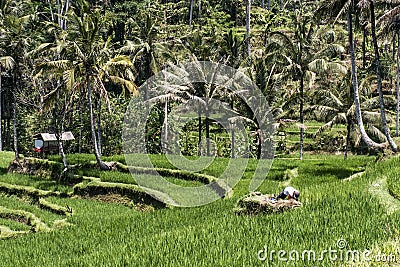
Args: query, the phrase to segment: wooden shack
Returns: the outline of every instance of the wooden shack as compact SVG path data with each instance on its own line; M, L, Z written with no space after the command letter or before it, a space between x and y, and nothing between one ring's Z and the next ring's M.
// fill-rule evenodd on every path
M40 133L33 136L34 142L34 151L40 153L47 153L51 152L56 151L59 149L56 135L51 133ZM66 141L73 140L75 139L72 133L73 132L68 131L63 133L62 134L61 140Z

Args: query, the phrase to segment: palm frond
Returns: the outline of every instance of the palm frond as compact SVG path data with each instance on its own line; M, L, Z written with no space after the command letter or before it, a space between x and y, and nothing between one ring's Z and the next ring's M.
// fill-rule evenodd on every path
M121 85L122 87L126 89L131 93L137 95L137 89L138 89L135 83L132 81L116 76L111 75L111 76L108 77L113 83Z
M14 58L10 56L2 56L4 57L0 57L0 61L1 67L5 68L6 70L10 70L14 68L15 64Z

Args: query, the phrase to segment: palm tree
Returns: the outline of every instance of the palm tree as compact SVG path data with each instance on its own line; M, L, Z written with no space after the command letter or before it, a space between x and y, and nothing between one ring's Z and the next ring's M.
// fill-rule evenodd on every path
M317 13L322 16L327 15L330 17L335 19L335 22L342 14L346 12L347 14L348 38L350 54L352 79L354 101L355 107L355 111L358 125L362 139L366 143L368 147L375 149L381 149L385 147L385 144L379 144L373 141L368 135L365 130L363 122L361 109L360 104L360 100L358 91L357 70L356 65L354 44L353 29L353 15L356 6L353 0L328 0L322 2L320 7Z
M18 142L18 131L17 133L18 118L17 114L18 110L17 106L18 102L17 95L21 91L24 80L23 77L24 72L28 66L28 60L26 56L31 39L26 29L30 22L33 16L31 15L25 15L25 8L29 7L30 3L28 0L23 2L8 0L2 0L0 3L0 27L3 32L3 42L5 45L5 57L9 59L13 58L14 66L11 74L13 82L13 133L15 158L19 159Z
M399 121L400 117L399 114L400 104L399 106L400 100L400 95L399 91L400 83L400 5L396 4L395 6L386 12L378 19L376 24L381 26L381 35L392 35L393 44L395 44L397 39L397 60L396 83L396 136L399 136L399 125L400 125Z
M325 122L325 124L318 129L314 136L315 137L337 125L346 125L346 142L344 154L344 158L346 161L351 138L353 136L355 140L355 145L357 146L361 137L358 129L355 128L356 123L355 108L350 77L351 73L349 71L349 74L343 77L339 83L327 88L322 87L317 89L314 93L314 104L305 111L314 119ZM382 132L378 128L380 124L380 112L364 111L362 116L367 126L366 130L369 135L373 136L380 141L384 142L386 138ZM362 106L364 110L374 110L379 104L379 97L368 99L369 91L366 85L371 85L375 76L367 76L362 82L360 87L365 94L362 98ZM328 83L333 83L335 82L329 79Z
M1 81L3 69L6 70L11 70L14 66L15 63L13 58L10 56L2 56L4 57L0 57L0 151L4 150L3 149L3 144L2 146L3 141L2 134L2 91L2 79Z
M380 64L381 66L380 58L379 49L377 41L376 31L375 6L373 0L361 0L358 5L363 9L369 6L371 23L371 27L372 39L374 48L376 65L376 71L378 86L379 99L380 105L380 109L382 124L383 131L391 148L395 153L397 150L397 146L394 142L390 135L388 127L387 122L383 97L382 84L381 69Z
M190 28L192 26L193 14L194 4L194 0L190 0L189 16L189 24Z
M101 32L101 28L102 18L98 10L90 11L87 3L83 2L81 8L79 17L74 11L72 14L72 21L67 32L65 47L68 51L60 55L64 58L53 61L49 60L40 63L38 68L57 73L62 73L66 90L82 89L86 90L89 109L92 139L96 160L100 168L106 170L110 167L101 160L95 126L93 104L93 92L104 96L108 103L107 92L103 81L107 81L119 84L129 91L135 92L137 86L133 83L134 77L132 72L133 64L127 56L118 55L112 58L109 47L109 42L102 39ZM49 49L58 49L53 47Z
M145 12L143 20L136 21L135 30L136 34L133 38L133 40L128 40L125 45L121 50L124 53L128 53L132 58L138 70L138 76L136 79L140 85L141 84L158 72L160 67L164 62L164 60L168 59L171 55L168 49L168 43L164 41L160 41L158 36L159 32L160 22L158 18L155 14L155 10L150 9ZM149 95L148 88L145 86L144 95L145 102L149 99ZM149 130L146 125L145 133L146 139L146 147L148 147L148 136ZM148 101L146 107L148 112Z
M272 32L266 52L279 51L283 54L275 53L274 57L280 69L280 73L277 78L281 80L286 77L290 77L294 81L298 82L299 88L298 100L299 104L300 140L300 160L303 156L304 124L304 96L305 82L307 81L312 84L317 74L327 72L333 72L346 73L346 68L335 58L345 50L340 45L332 43L325 44L320 44L319 32L315 33L310 14L303 14L301 10L292 16L292 20L295 24L295 28L293 32L289 32L286 30Z
M251 0L245 0L246 2L246 35L247 53L249 58L251 54L251 50L250 33L250 26L251 8Z

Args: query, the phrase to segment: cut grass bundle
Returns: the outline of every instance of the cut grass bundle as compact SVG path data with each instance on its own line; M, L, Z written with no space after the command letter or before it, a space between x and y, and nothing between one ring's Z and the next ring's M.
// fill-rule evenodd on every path
M256 215L260 213L269 214L274 213L278 213L290 210L302 206L301 202L293 200L272 200L273 195L265 195L259 192L252 192L239 199L234 210L235 214L240 215Z

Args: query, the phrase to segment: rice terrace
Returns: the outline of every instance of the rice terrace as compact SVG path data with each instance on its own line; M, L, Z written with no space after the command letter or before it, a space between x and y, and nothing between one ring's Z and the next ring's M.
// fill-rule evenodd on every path
M103 0L0 0L0 266L311 266L400 266L400 0L323 0L311 1L289 0Z

